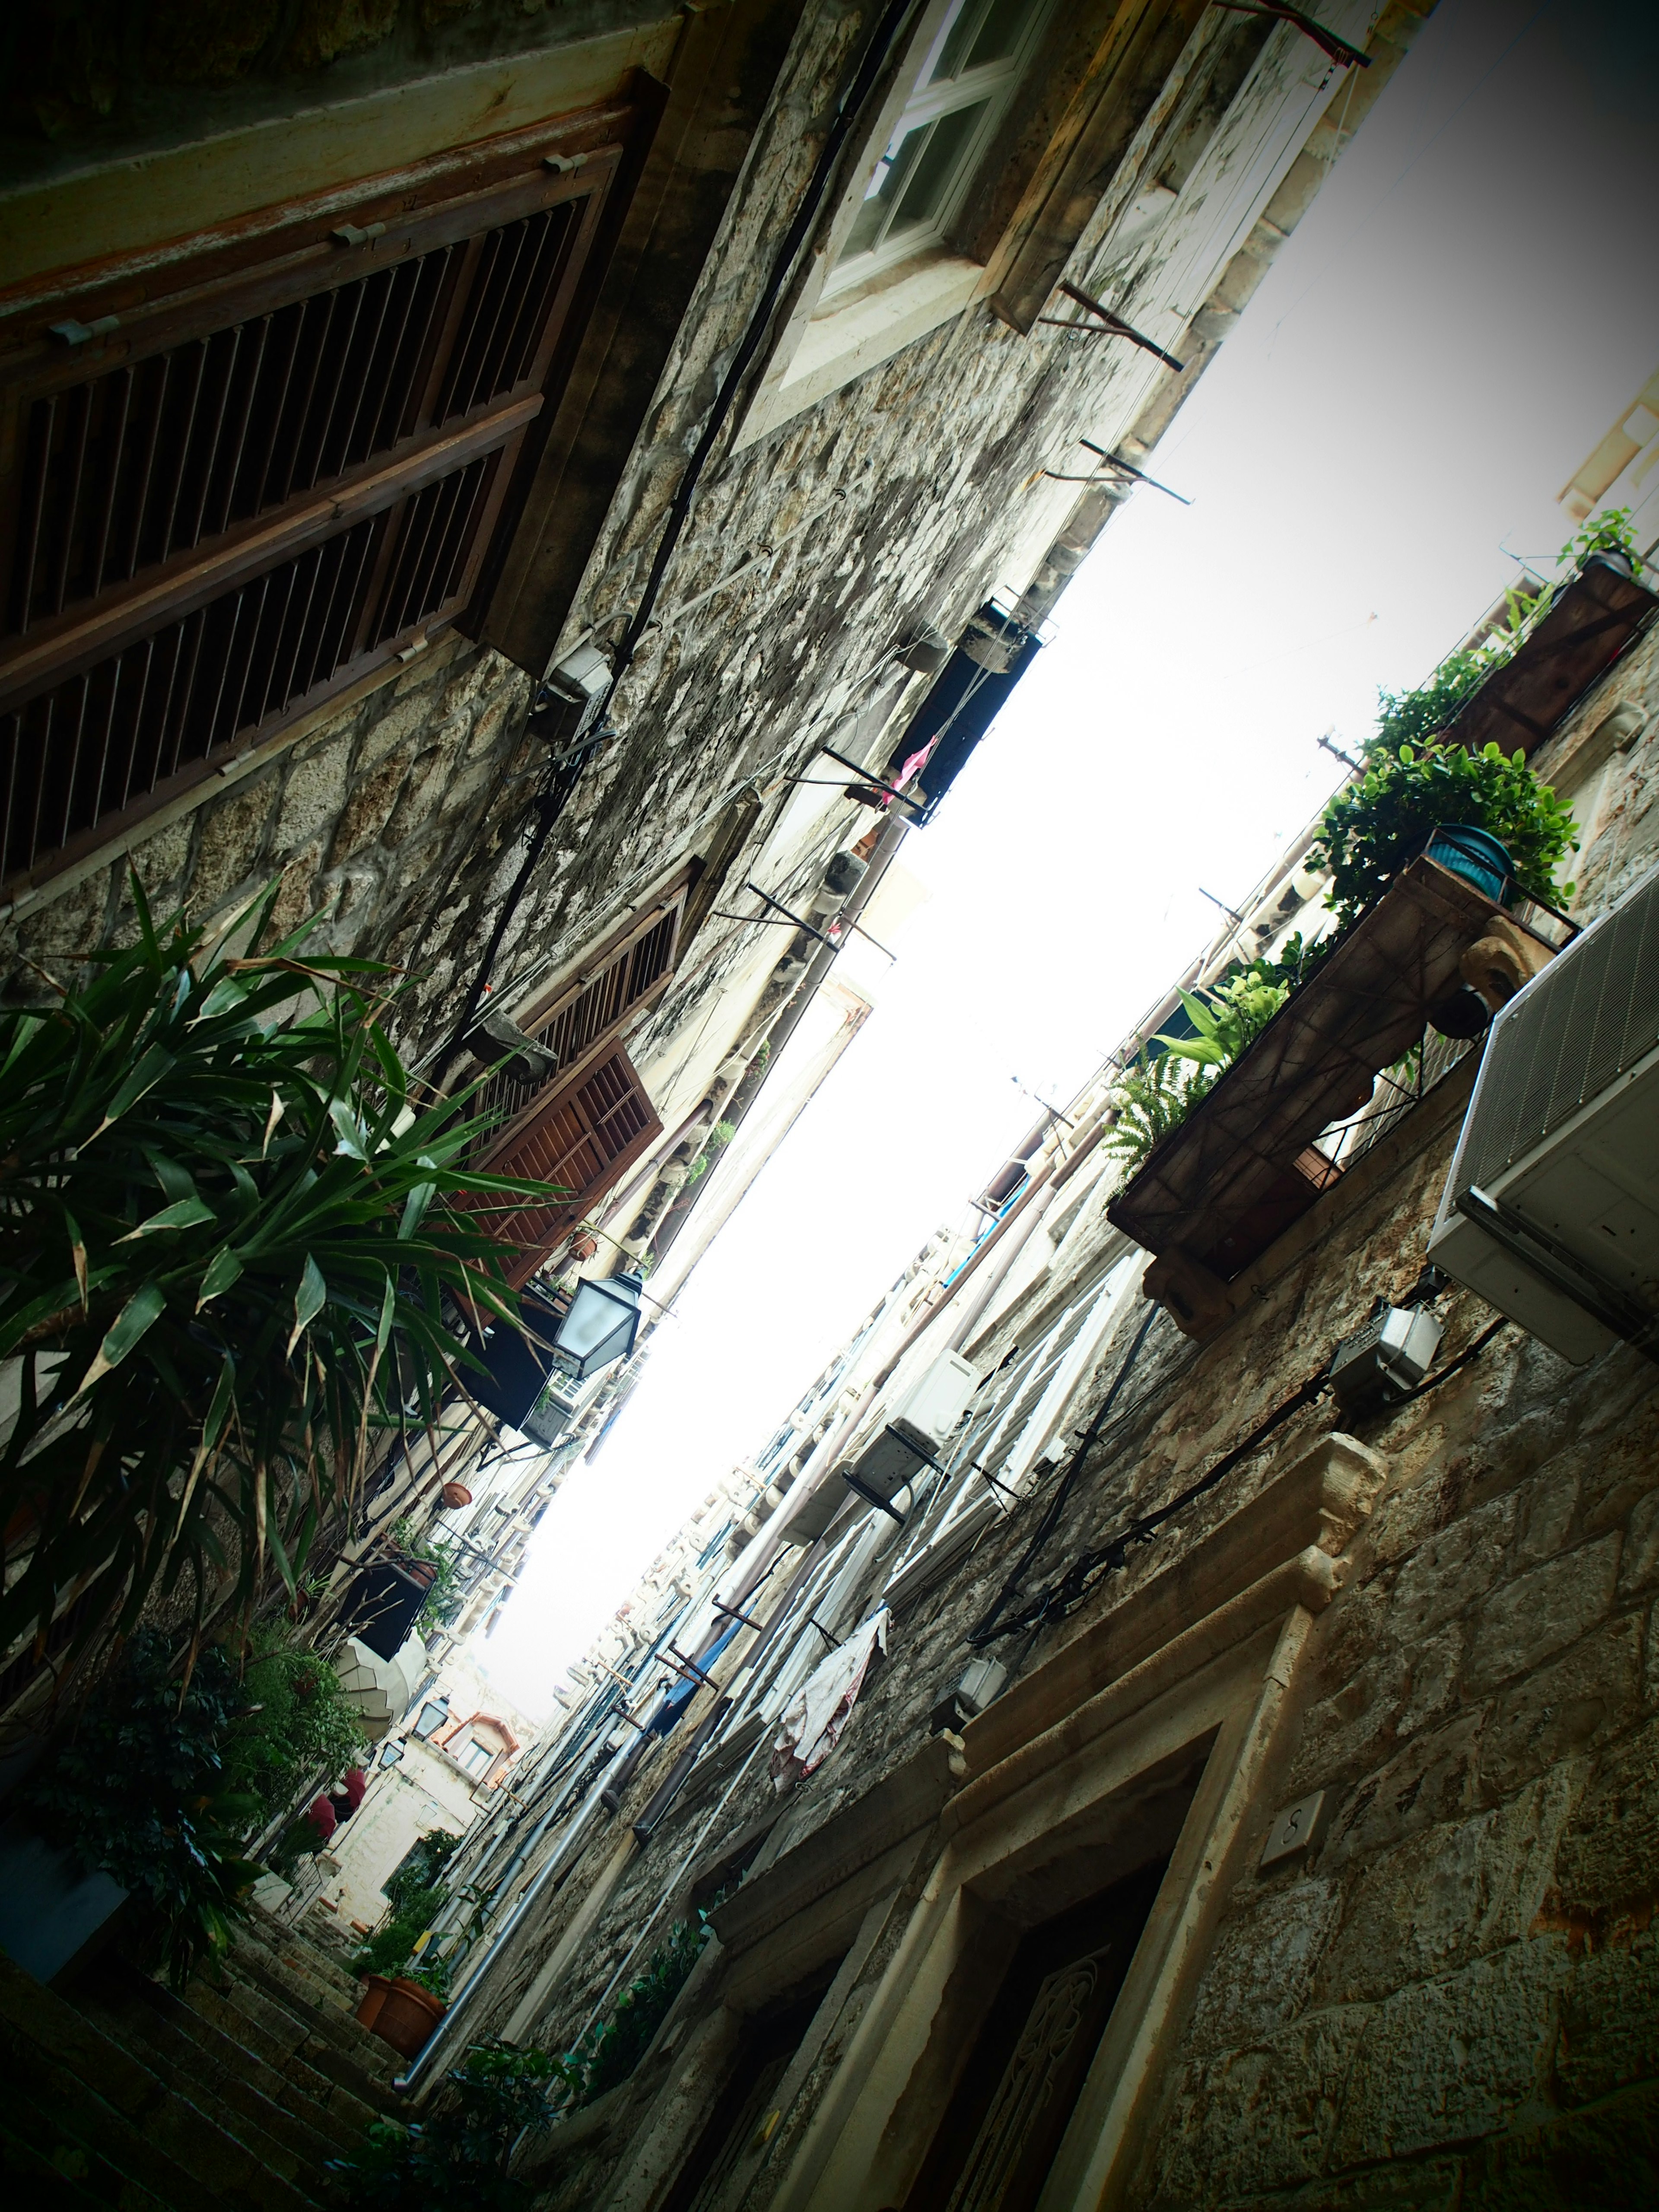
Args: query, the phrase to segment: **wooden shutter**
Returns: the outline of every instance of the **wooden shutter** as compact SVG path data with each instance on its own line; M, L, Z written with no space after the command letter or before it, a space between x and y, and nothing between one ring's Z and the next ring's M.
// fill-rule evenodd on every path
M492 1231L505 1241L525 1248L508 1262L507 1278L515 1286L526 1281L574 1224L586 1217L662 1132L662 1125L625 1051L619 1045L566 1083L555 1082L532 1113L513 1127L478 1164L485 1172L525 1176L555 1183L568 1194L552 1205L528 1206L492 1220Z
M525 1017L521 1027L558 1060L552 1082L562 1089L628 1020L635 1019L671 981L677 956L687 885L684 883L595 949L584 972ZM504 1070L496 1070L481 1087L471 1111L492 1121L476 1157L499 1145L501 1125L520 1116L543 1096L547 1086L518 1082ZM482 1032L471 1040L474 1049L499 1051Z
M347 224L337 210L287 211L260 241L213 248L142 272L106 271L9 319L14 343L0 357L0 878L9 882L91 843L467 610L528 428L566 368L591 287L584 279L633 112L623 106L572 118L367 185ZM580 158L548 153L553 143L583 144Z

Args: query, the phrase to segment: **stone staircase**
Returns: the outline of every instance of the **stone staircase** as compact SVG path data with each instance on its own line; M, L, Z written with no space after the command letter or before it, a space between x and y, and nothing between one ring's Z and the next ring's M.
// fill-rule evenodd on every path
M317 1946L259 1912L211 1977L198 1976L180 1997L107 1951L64 1990L42 1987L0 1954L0 2064L7 2079L0 2103L0 2176L32 2191L31 2203L119 2208L119 2212L295 2212L344 2199L327 2161L358 2154L371 2121L398 2108L392 2081L404 2061L354 2020L358 1985Z

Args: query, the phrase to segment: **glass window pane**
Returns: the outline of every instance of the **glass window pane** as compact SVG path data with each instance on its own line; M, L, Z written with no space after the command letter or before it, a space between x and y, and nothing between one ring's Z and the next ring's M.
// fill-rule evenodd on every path
M866 191L866 198L842 252L842 260L871 250L879 242L889 214L908 179L929 136L928 126L897 134L886 149Z
M933 127L921 158L915 164L899 199L890 231L892 235L936 220L990 102L980 101L942 117Z
M985 13L985 0L958 0L936 64L927 79L929 83L943 82L955 76L963 65L968 45ZM994 11L998 0L992 0Z
M993 0L965 64L969 70L1008 58L1018 46L1030 10L1030 0Z

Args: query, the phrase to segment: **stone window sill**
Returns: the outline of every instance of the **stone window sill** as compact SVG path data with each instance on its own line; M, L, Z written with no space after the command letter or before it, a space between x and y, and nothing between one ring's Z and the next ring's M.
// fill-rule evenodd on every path
M751 404L734 448L741 451L790 418L846 386L966 309L987 274L980 263L962 257L941 253L892 273L888 278L820 310L803 325L795 346L781 351Z

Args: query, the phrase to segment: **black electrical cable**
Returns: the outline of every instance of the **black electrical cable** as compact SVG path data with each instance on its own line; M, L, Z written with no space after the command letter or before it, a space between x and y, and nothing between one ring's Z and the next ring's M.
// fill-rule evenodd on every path
M1318 1398L1328 1385L1329 1360L1192 1485L1162 1506L1134 1520L1106 1543L1081 1553L1066 1571L1018 1613L998 1623L996 1616L1037 1547L1032 1546L991 1612L967 1640L976 1646L1027 1628L1033 1632L1076 1608L1101 1575L1121 1569L1133 1546L1149 1541L1162 1526L1209 1492L1259 1448L1291 1416ZM1392 1401L1391 1412L1430 1393L1474 1361L1510 1321L1500 1315L1457 1356L1413 1391Z
M1131 1547L1149 1540L1160 1527L1215 1487L1231 1470L1253 1454L1284 1422L1318 1397L1328 1384L1328 1360L1198 1480L1164 1505L1135 1519L1106 1543L1081 1553L1060 1577L1019 1612L991 1632L997 1637L1062 1617L1080 1603L1099 1575L1122 1567ZM992 1640L976 1631L970 1641Z
M599 726L648 627L666 572L689 518L699 483L738 398L739 388L763 341L779 299L816 222L846 143L896 39L920 0L890 0L836 110L811 178L714 398L700 438L673 495L642 593L618 649L611 675L592 717ZM549 837L595 750L612 732L597 729L593 743L574 748L549 790L534 801L538 816L522 865L498 915L459 1021L436 1063L432 1081L438 1085L470 1031L504 936L525 895Z
M1149 1307L1113 1381L1074 1450L1048 1502L1031 1540L986 1614L969 1633L967 1641L975 1648L1010 1631L998 1623L1000 1614L1018 1590L1027 1572L1055 1528L1074 1483L1138 1358L1160 1308L1153 1302Z

